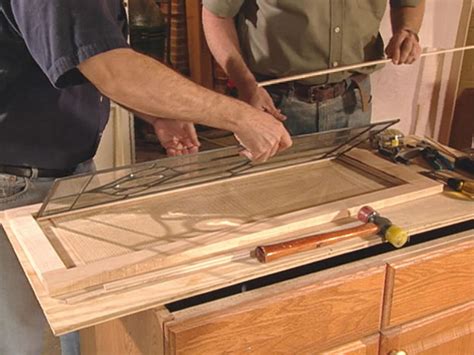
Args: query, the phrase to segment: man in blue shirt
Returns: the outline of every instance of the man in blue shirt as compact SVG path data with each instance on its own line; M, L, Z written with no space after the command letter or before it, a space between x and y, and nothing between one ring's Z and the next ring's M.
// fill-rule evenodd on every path
M0 0L0 211L6 209L42 201L54 178L87 170L94 155L109 114L109 98L138 114L153 125L156 131L172 138L165 147L178 153L195 152L198 145L193 122L228 130L234 132L244 147L243 154L255 161L264 161L291 145L291 139L281 123L271 116L246 104L205 89L191 82L153 59L135 52L128 47L125 36L126 18L122 2L118 0ZM44 319L5 235L0 232L0 354L40 354Z

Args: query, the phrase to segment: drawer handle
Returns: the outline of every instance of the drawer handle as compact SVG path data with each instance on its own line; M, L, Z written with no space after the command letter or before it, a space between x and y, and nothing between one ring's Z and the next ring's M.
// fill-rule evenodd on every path
M407 355L407 352L403 350L393 350L389 352L388 355Z

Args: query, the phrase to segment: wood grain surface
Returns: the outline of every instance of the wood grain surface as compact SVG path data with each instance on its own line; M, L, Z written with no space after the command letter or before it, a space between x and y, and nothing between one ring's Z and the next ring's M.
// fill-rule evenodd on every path
M397 260L388 260L388 278L387 283L390 287L389 292L386 292L384 305L385 309L383 323L384 328L402 324L449 308L469 301L474 300L474 236L462 243L442 245L429 251L425 251L409 256L405 255Z
M315 353L334 346L357 340L375 333L379 327L385 269L383 262L376 266L360 269L354 269L347 267L338 275L329 271L324 273L326 278L316 274L264 288L206 306L189 311L174 312L175 320L167 323L166 329L169 333L168 349L170 354L239 353L250 352L256 354L283 353Z
M377 334L372 336L361 339L357 341L353 342L328 350L322 352L321 355L342 355L340 354L349 355L379 355L379 346L380 336L381 335Z
M137 313L133 315L110 321L103 324L88 328L80 332L81 342L81 355L133 355L164 354L164 339L163 325L164 321L174 318L164 307L151 310Z
M380 354L388 354L392 351L397 351L404 350L407 354L442 355L452 354L461 355L471 355L474 350L474 302L470 302L448 310L431 315L428 317L399 326L394 327L388 330L382 332Z

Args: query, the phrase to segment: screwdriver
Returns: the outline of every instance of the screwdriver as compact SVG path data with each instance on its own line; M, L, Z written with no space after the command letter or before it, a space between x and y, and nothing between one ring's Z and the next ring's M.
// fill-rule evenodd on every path
M469 180L465 180L458 178L447 177L442 175L431 172L429 176L442 181L448 186L455 191L459 192L463 194L471 199L474 199L474 181Z

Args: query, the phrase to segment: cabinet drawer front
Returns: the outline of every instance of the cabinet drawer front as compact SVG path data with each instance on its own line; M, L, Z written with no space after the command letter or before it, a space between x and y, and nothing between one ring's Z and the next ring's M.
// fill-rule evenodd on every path
M435 248L403 259L388 262L387 277L387 288L385 297L383 321L383 328L402 324L467 302L474 299L474 236L459 243L453 243Z
M378 355L379 349L380 336L381 335L377 334L372 336L346 344L342 346L326 351L322 352L322 355L339 355L343 354L346 355Z
M207 305L200 311L192 309L175 313L175 320L167 324L168 338L168 352L174 354L253 353L295 353L320 351L351 342L375 333L379 330L384 282L384 264L364 271L353 270L343 275L333 273L325 273L327 279L321 279L319 275L311 275L235 296L230 299L217 301L212 305Z
M474 347L474 302L471 302L428 317L383 331L381 338L381 354L387 354L402 350L409 354L443 355L448 354L472 354Z

